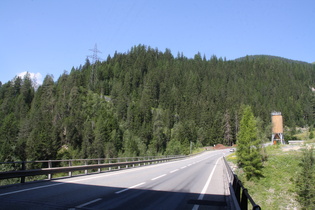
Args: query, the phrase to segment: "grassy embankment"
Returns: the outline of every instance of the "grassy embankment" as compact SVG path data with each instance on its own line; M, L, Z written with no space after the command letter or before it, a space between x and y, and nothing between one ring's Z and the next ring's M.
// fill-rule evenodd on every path
M300 150L290 151L284 151L282 146L267 146L268 161L264 162L264 166L263 173L264 177L259 179L255 179L247 181L241 169L236 169L235 173L239 176L245 186L256 203L260 205L262 209L298 209L300 208L299 204L296 200L295 187L295 181L298 174L301 151ZM228 161L236 163L236 159L235 152L228 157Z
M296 200L295 186L295 182L299 173L300 169L299 165L302 153L301 149L298 149L299 146L280 145L275 145L266 147L268 157L268 161L264 162L264 166L263 173L264 177L260 179L255 179L247 181L242 169L236 169L235 173L238 175L254 200L258 204L264 209L301 209L301 207ZM315 136L311 140L309 128L304 130L300 129L298 133L293 135L298 139L304 140L304 145L299 145L304 149L306 146L315 145ZM233 154L229 155L227 160L235 164L236 164L236 157L234 152Z

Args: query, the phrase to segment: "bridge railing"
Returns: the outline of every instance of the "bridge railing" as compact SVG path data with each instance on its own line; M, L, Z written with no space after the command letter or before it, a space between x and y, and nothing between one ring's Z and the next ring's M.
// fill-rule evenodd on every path
M146 157L131 157L115 158L81 159L59 160L48 160L28 161L6 162L0 162L1 165L6 165L10 167L3 167L12 169L8 171L4 171L0 172L0 180L8 179L19 178L21 183L24 183L26 177L29 177L41 175L47 175L48 180L52 179L53 174L62 173L68 173L68 176L71 177L74 171L82 171L84 175L89 173L89 170L94 173L98 173L102 172L102 169L107 169L107 171L118 170L122 168L135 167L143 165L152 164L174 160L184 158L188 156L148 156Z
M230 191L232 193L234 193L236 200L241 210L248 210L248 207L250 203L251 205L253 210L261 210L261 208L258 204L257 205L249 194L247 189L243 186L242 182L238 179L237 175L235 174L234 173L224 157L223 157L226 167L229 181Z

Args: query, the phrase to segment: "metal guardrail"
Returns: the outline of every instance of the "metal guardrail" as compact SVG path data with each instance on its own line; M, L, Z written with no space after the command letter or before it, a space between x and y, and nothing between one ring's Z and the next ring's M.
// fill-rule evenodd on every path
M64 173L68 172L68 176L71 177L73 171L84 171L84 174L88 174L88 170L97 170L98 173L102 172L102 169L107 168L109 172L114 169L121 169L122 166L125 166L125 168L139 166L143 165L169 161L173 160L188 157L186 156L166 156L162 157L134 157L116 158L94 159L83 159L61 160L50 160L30 161L8 162L0 162L0 164L6 164L13 165L18 170L15 170L0 172L0 180L7 179L16 178L20 178L20 182L23 183L25 182L25 177L41 175L47 175L49 180L52 179L52 175L58 173ZM33 165L42 165L42 168L34 168ZM65 164L69 166L64 167L60 167L60 165ZM53 167L53 164L57 165L57 167ZM80 164L82 165L76 165L75 163ZM18 167L15 165L21 165ZM27 165L31 165L28 168ZM44 164L47 167L43 167Z
M237 202L239 206L242 210L248 210L248 200L252 206L252 209L255 210L261 210L261 208L258 204L257 205L249 194L247 189L244 187L242 183L238 178L236 174L234 174L231 168L228 164L225 158L226 157L223 157L227 170L229 180L230 184L230 189L232 186L232 190L229 190L233 192L234 192Z

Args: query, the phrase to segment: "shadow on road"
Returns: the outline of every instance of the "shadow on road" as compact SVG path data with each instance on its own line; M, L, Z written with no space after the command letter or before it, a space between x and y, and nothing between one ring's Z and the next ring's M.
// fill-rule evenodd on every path
M0 189L0 209L38 209L42 210L49 209L121 209L127 210L128 209L136 210L141 209L192 209L197 206L200 209L231 209L227 204L228 196L222 195L217 195L205 194L202 200L197 200L200 194L187 191L173 192L154 190L154 186L141 188L141 186L133 189L91 185L68 183L52 181L35 185L31 184L27 185L19 185L8 188Z

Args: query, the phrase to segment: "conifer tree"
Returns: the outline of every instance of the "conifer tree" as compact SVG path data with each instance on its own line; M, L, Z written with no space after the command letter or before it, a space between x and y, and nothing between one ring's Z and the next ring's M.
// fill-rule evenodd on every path
M250 106L246 106L244 109L242 118L240 124L240 129L237 136L237 159L239 167L243 168L244 171L248 180L254 177L258 177L258 178L262 176L262 169L263 167L262 162L262 158L259 150L261 141L258 138L258 133L257 124Z
M230 122L230 115L228 110L227 109L224 115L224 123L223 121L224 125L223 124L224 128L224 141L225 145L232 146L233 142L232 130Z
M315 165L314 150L312 147L311 149L307 149L303 151L303 155L300 164L301 170L298 176L297 177L296 183L297 193L297 199L301 205L303 210L304 209L315 209Z

